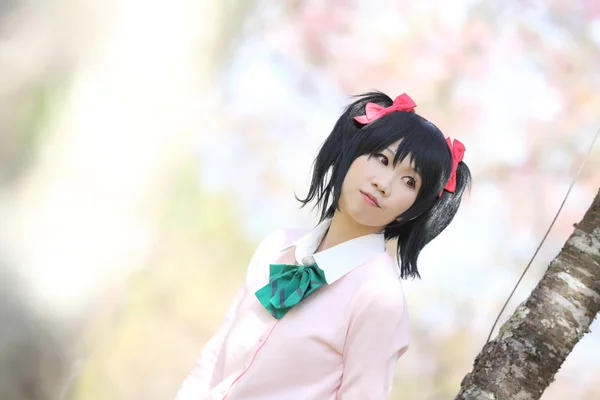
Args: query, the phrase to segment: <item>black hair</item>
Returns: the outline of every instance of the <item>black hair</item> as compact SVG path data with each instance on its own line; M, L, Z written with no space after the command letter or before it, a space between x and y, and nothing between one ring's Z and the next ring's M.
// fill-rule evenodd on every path
M384 228L384 236L386 240L398 239L397 256L402 279L420 277L417 266L417 259L422 249L448 226L458 210L464 190L470 185L471 177L467 165L461 161L458 165L456 173L456 189L454 193L443 190L450 177L452 166L452 155L443 133L432 123L413 112L393 112L379 118L368 124L363 125L354 120L355 116L365 115L365 104L369 101L388 108L393 102L389 96L377 91L354 96L358 99L348 105L321 147L313 165L311 182L307 196L303 199L296 197L302 204L301 208L314 200L321 211L319 223L332 216L339 207L343 181L353 161L364 154L375 155L396 141L402 139L394 159L394 165L409 157L422 181L414 204L396 219ZM443 195L437 197L441 190Z

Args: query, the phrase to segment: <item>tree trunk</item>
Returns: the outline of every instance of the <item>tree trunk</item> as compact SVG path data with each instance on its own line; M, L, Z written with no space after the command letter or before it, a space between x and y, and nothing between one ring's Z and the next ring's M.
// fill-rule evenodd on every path
M486 344L475 360L473 371L467 374L461 384L461 389L456 399L499 400L530 400L539 399L568 355L576 344L589 329L590 324L600 310L600 190L579 225L575 224L575 229L556 258L551 262L547 271L528 299L517 308L512 316L501 328L497 337Z

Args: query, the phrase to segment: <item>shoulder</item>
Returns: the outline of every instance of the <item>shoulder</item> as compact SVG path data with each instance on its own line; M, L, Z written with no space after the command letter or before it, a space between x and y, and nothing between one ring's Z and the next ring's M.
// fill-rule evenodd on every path
M383 252L354 270L348 277L352 279L356 284L356 303L361 308L369 309L370 312L377 310L397 314L402 314L406 309L406 300L400 277L398 265L387 252Z
M251 263L255 265L259 264L271 259L272 257L280 252L291 244L308 231L307 229L277 229L265 236L259 243L254 252Z
M390 292L402 292L402 286L398 264L387 252L381 252L356 268L352 273L355 279L361 282L361 286L375 295Z
M264 237L257 246L248 265L246 283L248 286L257 278L261 283L263 275L268 277L268 266L281 252L298 238L308 231L307 230L297 229L277 229Z
M301 229L289 228L287 229L278 229L272 232L265 236L259 244L257 250L261 252L267 251L268 252L275 251L279 251L290 245L302 236L311 230L305 229Z

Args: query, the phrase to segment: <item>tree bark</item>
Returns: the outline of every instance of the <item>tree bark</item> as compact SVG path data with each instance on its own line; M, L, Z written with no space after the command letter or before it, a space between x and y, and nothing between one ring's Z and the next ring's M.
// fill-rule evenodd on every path
M461 384L461 389L456 399L497 400L530 400L539 399L566 358L583 335L589 332L589 327L600 309L600 190L580 223L574 225L575 229L556 258L551 262L547 271L528 299L518 306L511 318L502 326L497 337L486 344L475 360L473 370L465 376Z

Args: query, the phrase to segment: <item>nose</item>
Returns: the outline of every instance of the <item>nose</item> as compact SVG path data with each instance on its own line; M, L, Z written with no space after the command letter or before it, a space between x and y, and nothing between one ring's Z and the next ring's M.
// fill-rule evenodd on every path
M372 181L372 185L376 190L380 192L383 197L387 197L390 193L391 189L391 177L387 176L377 176L379 177L374 177Z

